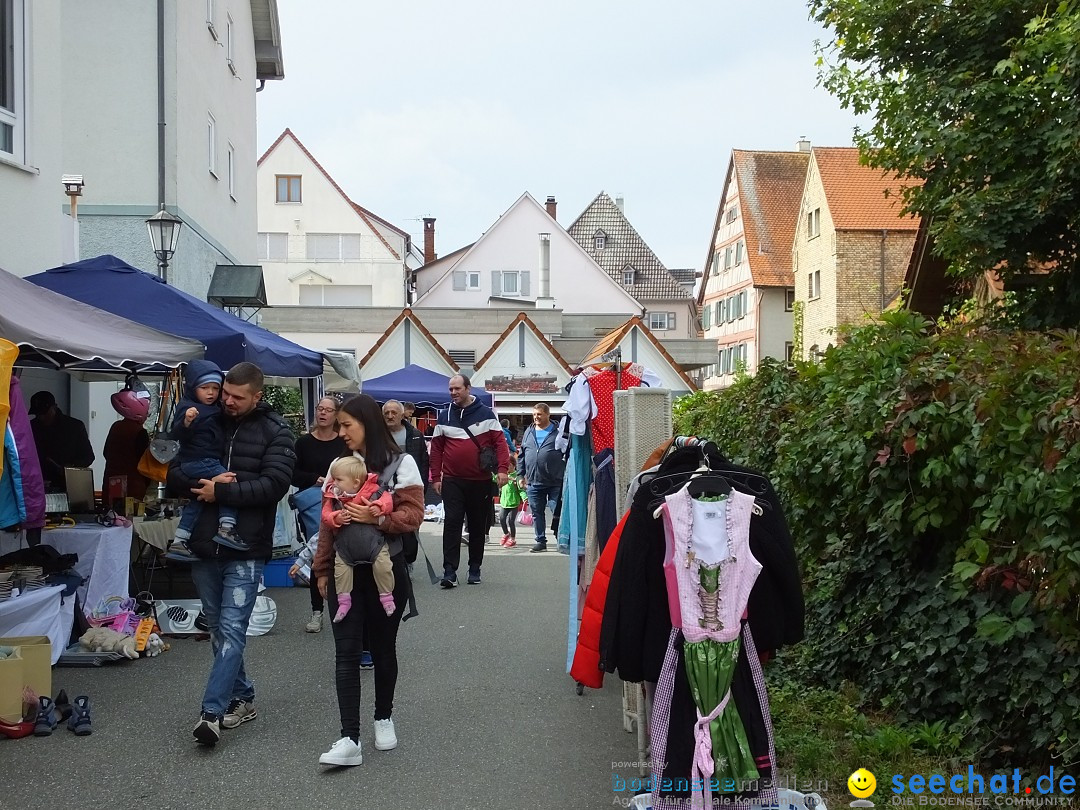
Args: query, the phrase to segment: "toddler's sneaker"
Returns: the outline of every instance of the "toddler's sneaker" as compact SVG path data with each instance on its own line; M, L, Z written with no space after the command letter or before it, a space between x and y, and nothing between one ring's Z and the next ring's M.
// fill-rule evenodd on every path
M235 531L235 527L222 524L219 526L218 531L213 540L223 546L240 551L250 551L250 546L239 537Z
M176 539L168 547L165 554L166 558L181 561L193 561L198 558L190 551L185 540Z

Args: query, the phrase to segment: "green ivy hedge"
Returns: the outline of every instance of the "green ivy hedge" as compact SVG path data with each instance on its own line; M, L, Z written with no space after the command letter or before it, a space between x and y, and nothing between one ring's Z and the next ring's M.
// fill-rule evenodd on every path
M847 331L821 362L791 369L772 361L720 394L698 392L675 403L678 432L713 437L735 461L767 471L781 495L803 567L807 599L808 640L794 652L808 679L834 687L848 680L859 685L867 701L918 722L947 721L951 732L965 735L983 763L1056 760L1063 764L1080 762L1080 666L1080 344L1076 333L998 332L960 323L939 329L909 312L892 312L874 324Z

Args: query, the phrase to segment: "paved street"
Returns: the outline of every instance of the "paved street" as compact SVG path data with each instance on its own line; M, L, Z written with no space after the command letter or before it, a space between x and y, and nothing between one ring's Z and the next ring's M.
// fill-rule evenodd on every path
M270 589L278 607L278 621L271 634L250 640L246 659L258 689L258 719L229 732L214 750L198 747L191 736L208 667L208 643L179 638L162 657L108 665L99 669L53 668L53 690L91 696L94 733L80 738L61 727L50 738L0 739L0 808L92 807L221 808L472 808L595 808L612 806L612 762L636 759L636 737L622 730L619 681L609 677L605 689L578 696L565 670L567 557L553 552L534 556L525 542L511 552L489 544L482 585L444 592L429 583L421 562L414 577L421 615L403 625L399 638L400 673L394 715L400 746L392 752L375 752L370 723L363 727L364 765L330 772L318 765L318 755L340 736L333 682L333 645L329 627L316 636L302 632L310 610L305 588ZM427 523L421 539L438 569L441 558L438 528ZM371 673L364 672L362 715L371 717Z

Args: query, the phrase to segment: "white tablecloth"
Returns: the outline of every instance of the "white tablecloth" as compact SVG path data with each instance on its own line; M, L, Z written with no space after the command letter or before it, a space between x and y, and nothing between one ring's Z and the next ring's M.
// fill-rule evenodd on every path
M52 546L61 554L75 553L79 558L74 568L86 581L77 591L84 610L87 614L94 609L102 599L112 596L128 597L129 579L129 566L132 532L131 527L104 527L93 522L69 527L42 531L42 544ZM0 555L20 548L19 535L0 534Z
M0 637L29 636L49 636L52 648L52 664L56 663L68 644L74 617L74 597L62 598L63 586L53 586L29 591L17 597L0 602Z

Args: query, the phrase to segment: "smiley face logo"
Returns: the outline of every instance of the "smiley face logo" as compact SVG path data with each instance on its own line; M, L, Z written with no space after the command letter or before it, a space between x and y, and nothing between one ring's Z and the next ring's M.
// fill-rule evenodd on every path
M864 799L873 794L876 789L876 778L872 773L864 768L860 768L849 776L847 783L850 793L857 798Z

